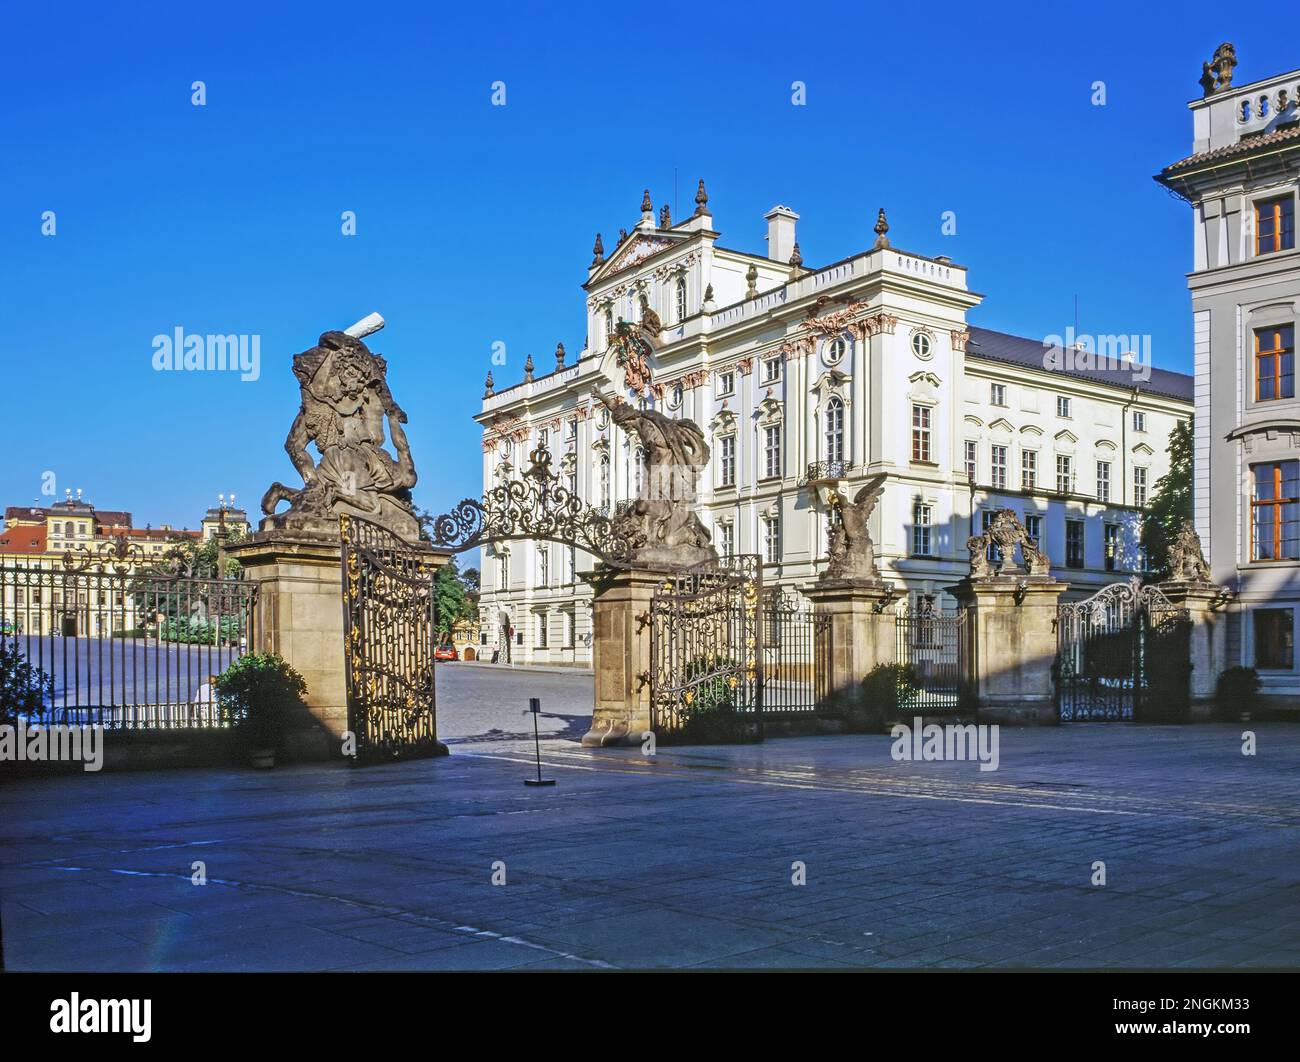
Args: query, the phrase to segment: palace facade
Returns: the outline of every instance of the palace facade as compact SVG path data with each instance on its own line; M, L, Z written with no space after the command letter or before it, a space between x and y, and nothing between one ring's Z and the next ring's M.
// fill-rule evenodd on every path
M1203 97L1189 103L1193 128L1192 154L1166 167L1156 179L1187 202L1193 210L1193 266L1187 280L1192 294L1195 372L1195 523L1215 581L1236 593L1228 610L1227 653L1229 663L1256 668L1265 694L1280 706L1300 707L1300 664L1294 639L1300 600L1300 405L1295 386L1295 342L1300 313L1300 260L1295 227L1300 155L1300 69L1234 87L1235 49L1224 43L1204 70Z
M553 369L539 376L530 355L522 382L497 390L490 374L481 412L484 489L526 470L534 448L549 450L552 468L586 503L612 513L644 489L639 441L620 432L591 394L593 387L698 423L712 451L700 481L697 508L720 554L760 554L765 586L806 587L826 565L833 495L851 498L870 477L883 472L888 480L869 524L882 576L897 583L899 595L952 605L945 591L969 571L968 539L1002 506L1014 509L1050 556L1054 572L1082 595L1143 568L1138 542L1141 510L1167 466L1168 436L1192 411L1192 377L1153 368L1127 351L1091 353L972 326L966 316L984 298L969 288L965 266L893 248L882 209L868 250L819 268L804 264L796 237L797 214L781 205L768 212L766 254L737 250L721 244L701 180L692 216L676 224L645 195L639 222L606 254L599 236L586 281L586 346L572 362L560 344ZM590 663L590 590L579 574L594 567L593 559L560 543L520 540L489 545L482 555L481 644L522 663L584 665ZM635 358L616 340L622 320L657 338L651 355Z

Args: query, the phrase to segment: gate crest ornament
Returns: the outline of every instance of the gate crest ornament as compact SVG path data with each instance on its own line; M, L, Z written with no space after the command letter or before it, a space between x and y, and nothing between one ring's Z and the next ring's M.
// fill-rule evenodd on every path
M967 544L970 555L970 574L972 579L985 579L1028 574L1032 577L1050 577L1050 563L1045 552L1038 549L1036 543L1010 508L1002 508L996 512L988 528L983 534L969 537ZM997 562L989 562L988 551L991 546L996 549ZM1018 546L1023 558L1023 567L1015 562L1015 551Z

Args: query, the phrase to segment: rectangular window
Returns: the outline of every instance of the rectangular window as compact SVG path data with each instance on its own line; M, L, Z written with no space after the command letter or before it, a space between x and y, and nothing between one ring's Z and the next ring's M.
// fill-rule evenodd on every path
M780 560L781 546L779 517L770 516L763 519L764 559L768 563L775 563Z
M1109 571L1117 570L1118 566L1120 545L1120 528L1118 524L1108 523L1104 526L1105 569Z
M1084 567L1084 521L1067 519L1065 523L1065 542L1066 546L1065 561L1067 567L1080 568Z
M1294 196L1288 195L1260 202L1255 204L1256 240L1256 255L1265 254L1293 248L1295 235Z
M761 381L766 384L776 382L780 380L781 370L781 357L774 357L762 360L762 374Z
M991 483L993 488L999 490L1005 490L1007 483L1007 446L995 445L991 447Z
M574 648L576 645L576 613L572 611L563 612L564 621L565 648Z
M543 450L548 449L549 437L549 431L546 429L540 429L538 433L538 447Z
M1036 513L1026 513L1024 516L1024 523L1028 537L1033 540L1036 546L1042 549L1042 516Z
M1133 504L1140 508L1146 506L1148 489L1147 478L1147 469L1143 467L1134 467L1133 472Z
M932 411L930 407L921 405L913 405L912 426L912 461L931 462L931 417Z
M731 395L734 391L734 373L730 371L718 373L718 396Z
M568 440L576 440L578 431L578 418L572 418L567 421L566 431Z
M977 477L978 442L969 440L965 442L964 464L966 477L969 483L976 483Z
M983 509L981 513L981 524L983 533L987 533L992 524L997 512L997 509ZM986 551L987 560L992 564L998 564L1000 560L1000 550L994 542L990 541Z
M724 436L719 441L719 486L733 486L735 482L735 448L736 440L734 436Z
M1132 427L1135 432L1146 432L1146 416L1145 412L1135 410L1132 415Z
M914 507L914 517L912 541L912 556L925 557L932 556L931 544L932 546L932 506L917 502Z
M1255 663L1255 668L1294 669L1294 614L1291 608L1266 608L1255 610L1253 614Z
M1005 407L1007 403L1006 400L1006 388L1004 384L998 383L992 383L990 389L990 403L994 406Z
M1031 450L1022 450L1022 490L1031 491L1036 490L1037 453Z
M1253 465L1254 490L1251 505L1251 519L1252 561L1300 560L1300 461L1293 460Z
M1286 325L1254 330L1255 352L1255 379L1256 401L1265 401L1294 398L1294 325Z
M540 586L545 587L550 585L550 558L549 549L541 546L538 550L538 577Z
M536 648L544 649L548 647L548 629L547 614L544 612L539 612L536 617L537 625Z
M719 540L719 554L723 557L733 556L735 552L735 544L734 525L729 523L718 524Z
M1063 418L1071 418L1071 398L1064 396L1057 396L1057 416Z
M1058 493L1068 494L1073 492L1073 479L1072 458L1067 455L1056 455L1056 488Z
M1108 503L1110 499L1110 482L1111 466L1109 462L1099 460L1096 465L1097 495L1099 501Z
M771 426L764 429L764 475L769 478L782 476L781 447L781 426Z

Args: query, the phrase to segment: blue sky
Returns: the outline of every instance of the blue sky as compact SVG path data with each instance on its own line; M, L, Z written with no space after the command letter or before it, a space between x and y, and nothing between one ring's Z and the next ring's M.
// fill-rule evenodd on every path
M375 309L389 321L371 347L388 357L391 388L408 413L420 505L438 511L480 488L479 403L494 341L504 341L511 364L495 372L499 385L519 380L526 353L547 369L557 340L575 353L584 345L582 284L594 234L635 224L643 187L687 211L697 177L705 177L723 244L762 252L765 210L781 202L800 212L799 241L807 264L825 264L867 247L878 206L887 207L894 245L968 265L971 286L988 297L971 322L1032 336L1062 332L1075 318L1083 332L1151 334L1155 365L1189 371L1190 210L1150 180L1159 167L1188 153L1199 66L1224 38L1237 44L1239 84L1296 66L1296 54L1265 19L1228 21L1222 4L1023 6L826 4L815 21L788 4L529 5L95 4L40 3L10 8L0 66L0 130L6 161L0 181L0 290L8 444L0 472L0 502L22 505L38 499L44 471L103 507L132 509L138 523L193 525L219 491L233 491L252 509L271 480L296 481L281 444L298 405L291 356ZM152 370L153 336L184 330L261 335L261 379ZM340 214L356 211L358 236L342 237ZM807 106L790 105L792 81L806 82ZM507 107L491 106L491 84L506 82ZM41 213L56 211L57 236L41 235ZM942 212L956 212L957 235L940 234ZM207 106L191 105L193 81L206 82ZM1091 105L1096 80L1106 83L1106 106Z

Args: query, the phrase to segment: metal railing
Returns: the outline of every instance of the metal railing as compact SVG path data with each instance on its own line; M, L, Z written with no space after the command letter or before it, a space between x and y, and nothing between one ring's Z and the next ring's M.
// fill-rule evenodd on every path
M71 725L97 725L121 730L223 727L212 682L253 644L256 586L239 579L206 579L126 570L70 569L0 566L0 638L36 670L32 685L39 688L39 711L22 713L32 722Z
M808 464L804 476L800 481L800 485L807 485L845 478L853 467L850 462L842 460L834 461L819 461Z

